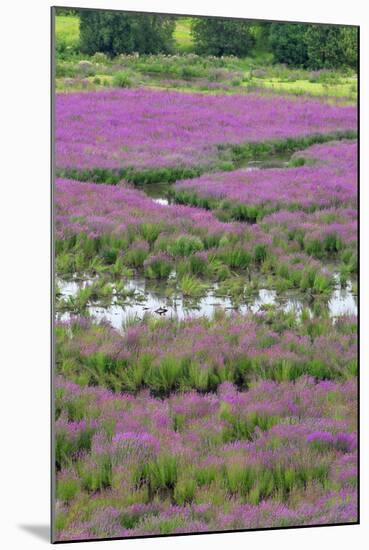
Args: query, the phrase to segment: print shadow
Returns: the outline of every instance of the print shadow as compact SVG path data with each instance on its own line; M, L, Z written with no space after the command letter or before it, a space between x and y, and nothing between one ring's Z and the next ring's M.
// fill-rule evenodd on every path
M45 524L38 524L34 525L19 525L19 528L33 535L39 539L44 540L42 541L50 542L50 526Z

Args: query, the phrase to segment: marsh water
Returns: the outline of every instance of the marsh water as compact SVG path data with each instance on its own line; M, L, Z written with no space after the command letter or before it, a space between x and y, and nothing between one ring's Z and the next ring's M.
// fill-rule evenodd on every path
M151 283L144 279L136 278L129 281L126 286L127 290L132 291L132 295L122 306L113 296L112 303L107 307L93 305L87 306L87 313L99 319L107 319L116 329L121 329L127 321L134 319L141 320L145 314L151 314L158 317L183 319L193 317L212 317L218 309L243 313L251 312L256 313L273 306L286 312L294 312L298 317L304 308L311 312L311 304L303 298L302 294L297 292L286 292L280 295L275 290L261 289L243 303L235 304L229 297L217 296L218 285L213 285L199 300L189 300L178 293L167 297L165 286ZM326 304L329 314L333 318L343 315L357 315L357 302L350 281L345 289L337 285ZM58 278L57 283L61 299L76 295L79 290L94 282L90 279L66 281ZM67 320L70 316L69 312L58 313L58 319Z
M125 290L129 291L129 295L123 304L114 294L110 304L102 306L91 304L86 309L86 313L100 320L105 318L116 328L120 330L130 319L141 320L145 314L151 314L158 317L182 319L193 317L206 317L211 318L217 310L221 309L230 312L245 313L249 312L256 313L272 307L285 312L292 312L299 316L305 308L313 316L314 299L306 297L301 291L290 291L279 294L273 289L261 288L241 302L235 303L229 296L219 296L219 289L217 284L211 285L206 292L198 299L188 299L172 288L168 293L168 286L164 283L153 282L144 278L136 277L128 281L125 286ZM325 299L324 305L332 319L344 315L357 315L357 298L353 290L352 282L348 281L345 287L340 286L338 274L336 278L336 285L329 297ZM85 279L77 278L68 280L56 279L60 300L76 296L79 290L93 283L93 279L86 277ZM170 207L168 191L170 184L166 183L151 183L136 186L156 203ZM240 163L239 167L251 171L263 168L284 168L288 166L291 156L272 156L266 160L256 160ZM61 320L67 320L72 314L68 311L57 312L57 318Z

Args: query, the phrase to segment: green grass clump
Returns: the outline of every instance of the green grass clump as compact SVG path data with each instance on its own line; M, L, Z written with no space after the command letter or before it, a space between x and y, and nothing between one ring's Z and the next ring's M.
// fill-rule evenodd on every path
M205 291L208 286L195 277L190 275L184 275L180 280L178 284L179 289L184 297L193 298L197 298L201 296Z
M218 475L218 469L214 466L209 464L205 467L199 467L194 470L194 475L197 485L201 487L209 485L217 479Z
M60 430L56 435L55 442L55 462L57 470L60 470L64 467L70 466L73 460L77 458L79 453L89 451L91 450L92 437L95 432L94 428L87 427L83 430L81 430L75 438L69 437L68 433L64 430Z
M83 170L71 168L61 169L57 169L57 176L82 181L115 185L123 179L130 183L138 185L161 183L173 183L178 180L199 177L204 171L206 167L186 167L176 166L178 167L148 168L138 169L134 167L128 167L117 169L99 168L87 169Z
M72 500L76 496L80 489L78 480L73 478L68 479L61 479L57 481L56 488L56 495L57 499L64 502L68 502Z
M166 496L167 495L173 497L173 493L178 479L178 460L176 456L164 455L158 457L155 461L139 465L136 469L133 476L133 481L138 487L145 483L148 486L149 494L153 495L157 493L162 496Z
M145 276L151 279L167 279L172 271L173 267L172 263L169 258L161 257L154 257L149 259L149 261L145 265L144 270Z
M204 246L200 238L195 236L187 235L181 235L171 244L169 246L168 252L176 256L180 256L185 257L190 255L196 252L203 250Z
M112 83L114 87L127 88L132 87L133 83L132 79L127 72L123 71L122 71L115 73L113 77Z
M125 252L122 258L122 261L129 266L136 268L141 268L149 253L148 251L143 248L135 248L133 247Z
M83 489L91 493L99 492L112 486L113 473L111 457L107 455L103 455L96 459L95 464L82 467L80 472L79 472Z
M251 263L252 259L251 255L248 251L241 247L237 246L229 250L224 251L219 254L221 260L232 269L236 268L241 269L247 269Z
M269 429L281 420L277 417L270 415L253 412L245 416L236 415L231 412L229 406L224 403L221 409L221 419L227 422L227 425L223 431L223 439L225 443L244 439L252 441L256 428L259 428L264 431Z
M183 506L190 503L194 500L196 488L196 483L194 479L188 478L183 478L175 485L174 496L174 500L177 505Z
M254 474L253 470L245 465L236 463L236 464L227 465L227 466L224 470L224 478L226 486L229 492L233 495L239 494L242 496L246 496L252 488L254 483Z
M180 381L183 370L181 361L174 357L166 356L158 365L152 365L151 369L145 375L145 381L155 394L162 396L169 395L171 391L173 391L179 388Z
M255 505L268 498L277 496L286 502L293 490L305 490L309 482L318 483L323 486L327 483L328 475L328 468L324 463L317 466L311 466L297 465L293 467L282 464L273 466L269 469L266 469L261 466L257 467L235 462L235 463L226 464L223 469L223 478L225 486L231 495L238 495L242 497L243 501Z

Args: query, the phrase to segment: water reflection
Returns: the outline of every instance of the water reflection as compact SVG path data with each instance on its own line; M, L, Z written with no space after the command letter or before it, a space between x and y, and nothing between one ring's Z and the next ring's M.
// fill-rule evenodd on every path
M135 318L140 321L147 312L159 317L184 319L191 317L212 317L218 309L243 313L251 312L256 313L271 306L285 312L291 312L300 317L304 308L312 312L308 305L300 294L291 292L279 296L275 290L261 289L252 297L241 304L235 304L230 297L218 297L217 292L218 288L216 284L202 297L196 301L186 299L180 295L167 296L163 285L155 285L143 279L131 279L126 286L126 290L135 291L133 297L127 299L125 305L117 304L114 296L110 306L106 307L91 304L87 309L88 313L98 319L108 319L115 328L121 329L127 320ZM333 292L327 304L329 315L333 318L343 315L357 315L357 306L350 282L345 289L337 287ZM73 280L67 281L58 279L57 284L60 295L63 298L76 295L79 289L91 284L93 280ZM59 320L68 320L70 312L58 313Z

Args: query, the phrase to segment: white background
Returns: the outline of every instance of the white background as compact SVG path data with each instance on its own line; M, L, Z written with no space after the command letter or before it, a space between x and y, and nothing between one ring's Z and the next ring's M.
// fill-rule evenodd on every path
M1 138L0 229L0 294L1 336L0 359L1 376L0 455L0 542L3 548L39 548L47 545L49 516L49 392L50 344L49 311L50 213L49 173L50 75L49 71L50 29L50 2L46 0L8 0L1 7L0 48L1 101L0 134ZM368 191L368 114L369 20L364 1L318 0L260 0L245 3L229 0L215 4L210 0L132 0L88 1L75 2L79 7L97 7L193 14L236 16L252 18L355 24L361 24L361 151L361 215L362 219L361 238L361 316L362 320L361 391L362 458L361 463L362 522L361 526L299 529L295 530L122 541L94 543L101 548L159 549L182 548L219 548L231 544L234 549L248 547L290 550L332 547L336 550L352 548L364 548L364 535L369 541L368 441L369 405L368 376L368 292L368 257L367 253L369 208ZM59 5L74 5L60 0Z

